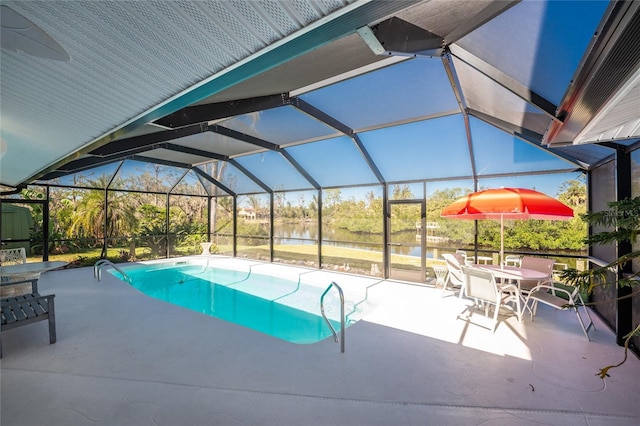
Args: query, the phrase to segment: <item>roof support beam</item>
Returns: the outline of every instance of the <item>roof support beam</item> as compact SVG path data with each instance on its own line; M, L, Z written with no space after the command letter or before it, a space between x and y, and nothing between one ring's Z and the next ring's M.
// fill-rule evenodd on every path
M221 160L228 160L228 156L214 153L207 151L171 143L164 143L161 147L169 150L203 157L212 159Z
M198 167L192 167L191 170L192 170L200 176L202 177L223 191L232 196L235 197L237 194L229 188L220 182L215 179L211 176L202 170Z
M230 138L235 139L264 148L270 150L277 151L279 148L279 146L275 144L253 136L224 127L218 125L214 125L209 128L212 132L226 136Z
M142 145L134 149L129 150L125 152L102 156L91 156L72 161L64 165L59 169L51 172L41 178L43 181L93 168L129 158L136 155L155 149L161 148L170 150L199 156L212 159L223 160L228 160L227 156L217 154L193 148L186 147L170 143L160 143L151 145ZM181 167L185 167L183 164ZM189 164L187 167L191 167Z
M75 173L123 160L120 156L114 156L112 157L91 157L73 161L64 165L64 169L60 169L52 171L41 177L40 180L49 180Z
M156 124L171 128L175 128L227 118L257 111L265 110L282 106L288 103L289 95L285 93L273 95L234 100L224 102L189 106L175 112L155 121Z
M235 139L261 147L273 151L280 153L315 189L320 189L319 185L297 161L287 152L278 145L253 136L249 135L217 125L213 125L211 129L212 131L226 136Z
M134 155L130 157L130 160L162 165L179 168L188 169L192 168L191 164L182 163L173 161L166 160L150 157L139 155Z
M510 172L508 173L499 173L483 175L481 177L484 179L507 178L522 176L545 175L549 175L565 173L573 173L577 171L571 167L567 169L551 170L543 170L539 171L515 173Z
M300 98L299 97L295 97L290 100L292 106L316 119L348 136L354 135L354 131L348 126L344 124Z
M250 179L259 186L267 193L272 194L273 190L261 180L258 178L235 159L229 159L228 162L238 169L243 173Z
M363 157L365 161L376 177L381 184L385 184L386 180L368 152L365 147L358 135L356 133L351 137L358 150Z
M473 190L478 191L478 178L475 158L473 141L468 112L462 89L453 64L450 53L447 52L441 59L452 89L455 96L463 118L471 168L473 179ZM474 221L474 256L478 258L478 225L477 221Z
M154 149L150 147L156 144L197 134L202 133L209 130L208 125L198 124L196 125L165 131L158 132L145 135L122 139L114 141L93 150L90 154L102 156L106 156L119 153L123 154L143 148L146 150Z
M459 107L464 120L471 166L474 184L475 187L477 184L477 174L475 162L475 158L469 121L467 108L461 87L453 66L450 54L446 53L442 58L443 65Z
M43 180L52 179L51 175L56 174L59 176L74 173L108 164L125 159L128 156L120 155L112 155L114 156L98 157L86 157L68 163L64 165L59 169L53 171L42 177Z
M492 125L516 136L523 137L528 140L540 143L542 140L543 135L531 131L527 129L499 119L476 110L468 109L468 114L486 122Z
M185 176L189 173L190 169L185 169L184 172L171 188L169 189L168 194L171 194L176 187ZM202 184L200 181L200 185L202 186ZM169 229L168 225L167 228L168 229ZM168 208L167 211L169 210Z
M305 179L318 191L321 187L318 183L287 151L279 147L278 151Z
M457 102L461 113L466 115L467 107L461 86L456 73L451 59L451 55L448 53L444 55L443 54L442 59L443 65L451 86L453 92Z
M298 109L307 114L348 136L353 140L356 147L363 157L365 161L378 180L381 184L385 183L385 179L377 166L364 146L360 138L353 129L303 100L297 97L291 99L291 104Z

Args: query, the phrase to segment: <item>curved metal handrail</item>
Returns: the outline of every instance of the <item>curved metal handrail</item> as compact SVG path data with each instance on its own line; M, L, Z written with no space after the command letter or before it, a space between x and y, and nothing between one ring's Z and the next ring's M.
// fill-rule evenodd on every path
M592 263L599 267L606 268L611 272L617 274L618 270L616 266L609 266L611 262L608 262L598 258L591 256L587 256L587 260Z
M344 303L344 295L342 290L340 286L333 281L326 289L323 293L320 299L320 305L321 313L323 317L332 331L335 343L338 343L338 338L337 333L329 320L326 315L324 311L324 297L334 285L338 290L340 298L340 307L341 335L340 339L341 347L341 352L344 353L345 349L345 326Z
M120 273L127 282L131 283L130 277L120 268L107 259L99 259L94 265L94 277L101 281L103 267L110 266Z

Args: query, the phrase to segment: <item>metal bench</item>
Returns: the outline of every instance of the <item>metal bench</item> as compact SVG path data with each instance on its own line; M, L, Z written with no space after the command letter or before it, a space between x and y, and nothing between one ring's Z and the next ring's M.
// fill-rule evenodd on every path
M48 320L49 326L49 339L51 344L56 342L54 295L48 295L42 296L38 293L37 284L38 279L32 279L23 281L7 283L1 283L2 286L31 283L32 289L32 293L0 299L0 306L1 316L0 327L2 332L11 329L43 320ZM2 333L0 333L0 359L2 356Z

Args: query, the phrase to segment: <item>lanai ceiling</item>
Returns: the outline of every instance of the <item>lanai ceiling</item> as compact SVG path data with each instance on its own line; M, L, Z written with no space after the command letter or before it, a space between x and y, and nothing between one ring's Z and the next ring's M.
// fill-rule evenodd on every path
M7 189L35 182L53 182L69 174L132 160L176 166L215 181L216 176L207 176L205 163L224 162L263 191L278 188L256 164L265 162L281 173L289 167L292 189L426 179L461 178L550 170L586 169L612 155L616 147L635 147L640 133L640 2L620 1L361 1L357 0L291 1L2 1L0 184ZM537 157L528 150L542 153L539 164L501 168L494 155ZM412 162L417 152L426 166L423 175L386 166L385 161ZM239 192L222 181L214 182L225 192ZM341 170L324 177L323 170ZM356 155L361 168L348 159Z

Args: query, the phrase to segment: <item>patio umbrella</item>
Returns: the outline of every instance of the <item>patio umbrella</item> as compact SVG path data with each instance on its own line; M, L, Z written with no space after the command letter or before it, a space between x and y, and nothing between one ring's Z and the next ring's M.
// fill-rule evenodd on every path
M442 210L441 216L446 218L476 220L485 219L500 220L501 230L500 262L502 266L504 258L504 220L523 220L532 219L555 220L568 220L573 218L574 214L572 209L559 201L547 195L534 190L519 188L500 188L480 191L469 194L457 200Z

